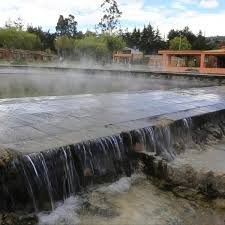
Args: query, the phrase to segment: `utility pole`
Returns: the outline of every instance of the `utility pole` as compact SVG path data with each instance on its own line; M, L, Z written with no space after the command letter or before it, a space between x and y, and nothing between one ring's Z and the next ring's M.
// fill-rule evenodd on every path
M182 34L180 32L180 39L179 48L179 52L181 50L182 38ZM180 67L180 58L179 56L177 66Z
M180 37L179 50L181 50L182 38L182 34L180 32Z

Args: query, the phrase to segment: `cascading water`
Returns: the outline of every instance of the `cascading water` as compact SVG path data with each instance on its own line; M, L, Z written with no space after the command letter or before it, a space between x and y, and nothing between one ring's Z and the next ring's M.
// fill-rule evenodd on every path
M118 189L119 193L129 189L132 178L131 176L134 172L139 173L136 169L140 165L143 172L152 177L168 182L169 187L178 187L175 185L182 185L197 190L206 195L215 194L220 197L225 192L222 186L223 182L217 182L215 186L208 178L208 174L205 176L198 175L192 168L183 166L180 168L175 165L177 159L189 152L184 150L191 149L197 145L200 147L210 141L222 138L225 134L224 112L201 116L178 120L167 124L154 126L120 133L122 134L97 139L49 150L47 151L25 155L19 155L3 167L0 164L0 210L10 212L23 210L27 213L34 213L38 215L43 211L52 212L44 214L41 218L41 224L49 225L49 217L60 218L62 214L62 220L66 221L66 212L71 207L70 213L80 207L80 199L88 193L95 189L97 184L108 182L120 181L108 186L107 190L101 187L97 191L113 192ZM71 217L69 223L62 222L62 224L76 224ZM141 164L137 163L141 160ZM88 185L89 189L85 189Z
M142 147L140 147L142 151L150 152L156 155L156 156L160 156L164 159L169 161L173 160L176 156L177 152L176 145L178 143L187 144L191 142L192 136L191 138L192 132L192 121L191 117L186 119L182 119L179 123L180 124L157 127L148 127L137 130L131 131L130 134L130 139L131 145L135 146L137 144L142 144Z
M123 144L122 138L118 135L86 142L43 152L26 155L20 157L13 163L15 168L14 172L16 173L17 180L20 180L20 190L17 194L23 197L20 201L24 204L32 204L32 210L37 211L41 209L49 209L53 210L55 207L55 202L64 199L64 200L77 193L89 184L115 180L120 175L130 174L130 166L128 160L128 153ZM13 209L11 203L17 201L17 197L10 194L14 186L3 182L8 187L7 194L4 190L4 203L1 207Z
M43 152L21 156L12 163L11 168L14 172L15 181L10 184L8 176L2 183L4 183L0 197L4 201L1 205L1 209L17 210L26 205L29 211L52 210L56 209L56 201L65 200L81 191L88 185L110 181L115 181L118 177L125 176L131 176L136 167L139 153L145 152L157 157L158 156L167 161L173 160L185 147L192 138L193 123L191 118L187 118L164 126L158 126L148 127L128 132L124 132L118 135L102 138L64 147L53 149ZM19 181L18 188L15 193L15 184Z

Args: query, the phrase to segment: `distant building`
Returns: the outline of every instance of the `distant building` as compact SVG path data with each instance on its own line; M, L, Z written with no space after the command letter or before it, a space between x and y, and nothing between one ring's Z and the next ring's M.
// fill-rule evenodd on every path
M53 59L53 55L47 53L42 51L32 51L16 49L10 49L0 48L0 60L9 60L7 61L13 60L17 60L34 61L43 61L45 62L50 61Z
M193 71L202 73L206 73L225 74L225 48L221 48L223 49L205 51L187 50L175 51L169 50L165 50L159 51L159 54L163 56L163 64L164 70L174 72L180 72Z
M163 59L162 55L158 55L157 54L153 55L144 55L144 64L147 65L154 67L162 67L163 63L163 62L162 58Z
M130 64L135 63L142 63L143 61L143 56L144 56L143 52L139 51L138 49L134 49L126 47L125 48L119 51L114 52L113 55L113 62L118 63Z

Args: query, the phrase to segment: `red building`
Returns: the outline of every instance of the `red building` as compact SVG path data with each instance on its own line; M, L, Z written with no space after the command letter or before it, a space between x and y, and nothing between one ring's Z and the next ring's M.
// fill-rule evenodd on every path
M139 63L143 61L143 56L144 56L142 52L136 49L132 49L132 48L125 47L125 48L119 51L114 52L113 55L113 61L116 63L121 63L128 64L135 63Z
M39 51L32 51L16 49L8 49L0 48L0 60L6 60L8 61L13 60L17 60L34 61L51 61L53 57L54 56L45 52Z
M202 73L206 73L225 74L225 49L223 48L224 49L205 51L185 50L177 51L169 50L165 50L159 51L159 54L163 56L163 64L164 70L174 72L183 72L194 71Z

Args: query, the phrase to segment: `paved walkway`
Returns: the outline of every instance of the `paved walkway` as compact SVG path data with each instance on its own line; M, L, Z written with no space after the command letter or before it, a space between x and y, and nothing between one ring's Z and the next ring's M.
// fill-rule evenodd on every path
M131 93L119 93L92 95L69 96L55 97L46 97L11 99L6 99L0 100L0 145L19 150L25 153L44 150L59 146L75 143L85 140L115 134L127 130L149 126L154 121L157 116L163 117L167 119L177 119L203 113L225 109L225 87L211 87L209 88L203 88L173 91L158 91Z

